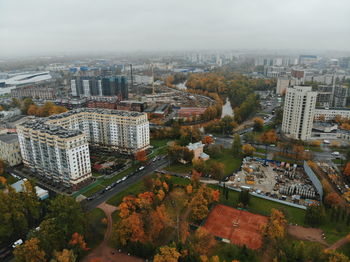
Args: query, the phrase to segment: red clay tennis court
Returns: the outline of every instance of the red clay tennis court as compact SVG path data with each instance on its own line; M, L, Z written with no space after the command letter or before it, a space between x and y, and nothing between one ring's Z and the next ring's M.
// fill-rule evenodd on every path
M251 213L246 211L240 210L223 205L216 205L212 210L209 215L204 226L210 233L221 238L230 240L231 243L241 246L245 245L251 249L259 249L262 245L263 241L261 231L262 226L266 224L268 220L268 218L264 216Z

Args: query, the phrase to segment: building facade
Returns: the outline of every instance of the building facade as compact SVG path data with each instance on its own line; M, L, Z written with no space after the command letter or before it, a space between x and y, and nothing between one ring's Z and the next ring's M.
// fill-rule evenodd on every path
M81 131L86 135L88 140L91 145L104 146L114 149L122 153L132 154L148 148L150 144L149 123L146 114L137 112L113 110L111 109L85 108L70 111L47 118L46 123L51 125L60 126L68 130L77 130Z
M48 125L46 119L36 119L20 124L17 128L19 143L24 165L31 169L35 173L56 184L71 188L75 188L87 181L91 178L91 168L89 150L87 136L82 132L78 130L68 130L58 125Z
M7 163L10 166L14 166L18 165L22 163L22 159L20 149L19 142L17 134L2 134L4 135L0 135L0 159Z
M296 86L287 88L284 107L283 114L282 128L282 132L287 136L291 138L296 139L307 140L311 138L311 133L313 124L314 114L316 103L317 92L313 92L311 86Z
M11 91L11 97L16 98L18 98L23 99L21 98L29 97L35 99L52 100L56 98L57 97L57 93L55 89L51 87L39 86L26 86L22 87L18 87L12 90Z
M344 108L316 108L315 111L315 116L314 114L315 119L323 119L323 117L325 121L331 121L335 119L337 117L346 118L350 119L350 109Z
M102 96L115 96L119 98L119 100L128 99L128 84L126 76L113 76L99 77L79 76L71 79L71 95L74 97L79 97Z

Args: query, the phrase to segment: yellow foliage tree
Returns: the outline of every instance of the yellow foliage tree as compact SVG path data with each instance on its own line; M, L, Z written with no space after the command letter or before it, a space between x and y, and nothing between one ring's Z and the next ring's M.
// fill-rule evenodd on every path
M40 249L39 243L39 239L37 238L32 238L28 240L24 243L25 244L16 247L13 253L15 258L15 262L46 262L45 253L44 251Z
M175 247L163 246L164 247L160 247L160 251L159 254L156 254L153 261L156 262L177 262L179 258L181 255L177 250Z

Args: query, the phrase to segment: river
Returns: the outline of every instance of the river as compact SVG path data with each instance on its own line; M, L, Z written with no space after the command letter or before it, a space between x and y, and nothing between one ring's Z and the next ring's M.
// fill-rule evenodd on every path
M187 79L185 82L177 84L176 87L182 90L186 90L187 89L186 85Z
M227 97L226 102L222 107L222 113L221 118L226 117L224 116L229 116L233 117L234 115L233 108L232 110L231 104L228 98Z

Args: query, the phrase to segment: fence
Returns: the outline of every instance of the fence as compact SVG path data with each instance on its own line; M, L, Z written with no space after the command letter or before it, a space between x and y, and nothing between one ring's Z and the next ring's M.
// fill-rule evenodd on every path
M308 162L304 161L304 166L303 164L304 170L313 184L317 191L320 196L321 201L323 198L323 188L321 183L315 174L307 163Z
M270 197L261 195L253 192L249 192L250 195L260 198L272 201L286 205L301 209L306 210L307 208L306 206L300 205L286 201L277 199L275 198ZM225 188L239 192L241 192L241 189L239 188L235 188L228 186ZM219 186L223 187L223 186L220 182Z

